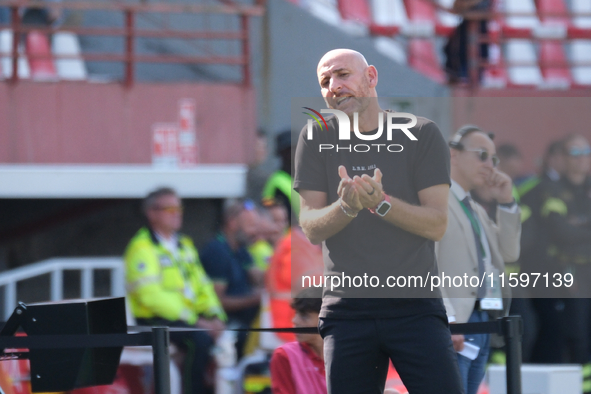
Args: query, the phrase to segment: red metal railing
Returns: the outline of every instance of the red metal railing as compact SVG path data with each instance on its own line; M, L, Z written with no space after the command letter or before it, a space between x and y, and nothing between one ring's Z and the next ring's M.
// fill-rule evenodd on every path
M47 58L58 59L81 58L86 61L121 62L125 64L123 83L127 86L132 86L135 77L134 72L136 63L173 63L196 64L215 64L239 66L242 68L242 83L246 86L250 86L251 82L249 62L250 58L250 48L249 21L251 17L262 16L265 11L265 0L257 0L251 5L238 4L227 0L218 5L196 4L173 4L169 3L137 4L104 2L54 2L18 0L14 1L0 1L0 7L10 7L12 18L10 25L0 25L0 28L9 28L14 32L11 53L0 53L0 56L10 56L12 64L12 75L9 81L15 82L19 81L18 70L18 48L21 35L34 30L48 34L64 31L71 32L81 36L124 37L124 53L82 53L76 56L60 55L43 56L37 55L33 58ZM78 26L56 27L36 27L23 26L19 11L20 7L81 11L108 11L124 13L124 27L82 27ZM214 54L208 54L201 56L176 54L172 55L158 54L151 55L137 54L135 50L136 38L176 39L191 40L225 40L238 42L241 46L240 54L235 56ZM136 29L136 17L138 13L177 14L213 14L238 17L240 24L239 28L234 30L203 30L183 31L162 27L158 29Z

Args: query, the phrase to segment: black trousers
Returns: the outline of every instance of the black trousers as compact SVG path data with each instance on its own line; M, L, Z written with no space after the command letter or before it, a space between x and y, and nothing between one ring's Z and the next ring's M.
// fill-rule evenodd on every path
M209 360L210 351L214 344L212 337L204 331L193 331L189 332L170 332L170 341L186 353L183 365L182 378L184 394L203 394L209 392L205 385L204 376ZM155 326L162 326L186 328L196 328L182 321L170 321L159 318L151 319L137 319L138 325Z
M464 394L456 356L451 340L451 336L445 314L441 312L420 314L396 318L378 319L343 319L321 318L319 324L320 333L324 339L324 351L328 394L383 394L390 358L410 394Z
M565 300L565 334L567 350L568 362L572 363L585 364L591 362L589 345L590 325L591 299L587 298L571 298Z
M564 299L552 298L533 298L532 304L536 312L539 324L539 328L531 359L532 363L564 363L564 353L566 340L565 335L565 304Z
M591 299L585 298L578 298L550 299L533 299L532 301L538 315L540 328L531 362L540 363L572 363L585 364L591 362L590 339Z

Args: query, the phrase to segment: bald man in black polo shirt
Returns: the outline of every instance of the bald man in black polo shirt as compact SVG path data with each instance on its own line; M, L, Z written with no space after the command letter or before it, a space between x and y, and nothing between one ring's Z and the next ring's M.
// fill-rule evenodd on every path
M396 115L381 109L377 100L377 71L360 53L345 49L329 51L319 62L317 72L322 94L329 107L344 112L354 126L354 113L358 113L358 130L351 131L349 140L341 140L337 117L327 117L328 131L315 126L311 135L306 128L301 132L295 158L295 188L301 195L300 225L311 242L323 245L326 276L347 282L347 278L366 278L360 287L354 280L352 286L330 286L337 283L330 278L324 291L319 327L324 340L328 392L334 394L383 393L390 358L410 393L433 394L437 393L458 394L463 392L444 307L439 292L431 293L429 289L392 287L392 280L386 285L388 277L437 276L433 242L441 239L446 229L449 184L449 151L437 126L430 120L408 114L399 114L405 123L414 118L406 130L402 126L386 132L395 121Z

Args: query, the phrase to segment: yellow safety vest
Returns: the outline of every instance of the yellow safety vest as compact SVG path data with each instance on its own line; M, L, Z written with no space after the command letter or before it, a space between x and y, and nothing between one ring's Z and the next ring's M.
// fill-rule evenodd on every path
M248 251L252 256L255 267L265 272L268 268L272 257L274 253L274 250L270 243L264 240L259 240L248 247Z
M276 192L279 191L287 197L290 203L293 212L297 217L299 214L299 207L300 203L299 198L299 194L292 188L292 177L284 171L278 170L271 175L265 185L262 194L263 198L275 198Z
M226 316L214 289L213 284L203 269L197 252L190 238L184 235L179 235L178 250L176 256L159 243L155 236L148 228L144 227L138 231L127 246L124 256L126 285L133 315L137 318L149 318L158 317L173 321L181 320L193 325L199 316L216 317L225 320Z

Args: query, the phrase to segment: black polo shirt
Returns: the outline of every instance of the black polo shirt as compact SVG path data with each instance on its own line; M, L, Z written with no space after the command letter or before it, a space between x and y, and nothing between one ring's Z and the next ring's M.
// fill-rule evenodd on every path
M438 274L434 250L434 242L399 228L364 209L341 231L323 242L325 276L339 276L346 285L330 290L330 280L325 288L321 317L350 318L375 318L400 316L443 308L439 291L431 292L429 277ZM417 117L417 125L408 130L418 139L413 142L402 130L394 129L389 141L385 122L382 135L376 140L369 141L360 139L352 131L350 140L339 140L337 118L333 116L327 118L328 129L315 126L310 140L306 126L301 132L296 150L294 187L297 191L308 190L325 192L330 205L338 199L337 191L340 180L337 167L344 165L350 177L365 174L372 176L375 168L379 168L383 174L382 182L385 193L414 205L420 205L418 192L435 185L450 184L450 164L449 149L436 124L425 118ZM422 277L422 280L407 280L404 286L389 286L388 276ZM365 278L362 286L357 286L360 282L354 277ZM380 281L376 286L376 279L368 283L373 275ZM407 121L400 118L393 121L403 123ZM420 281L426 282L426 288L419 285ZM350 287L346 278L351 277ZM375 131L366 134L372 135Z

